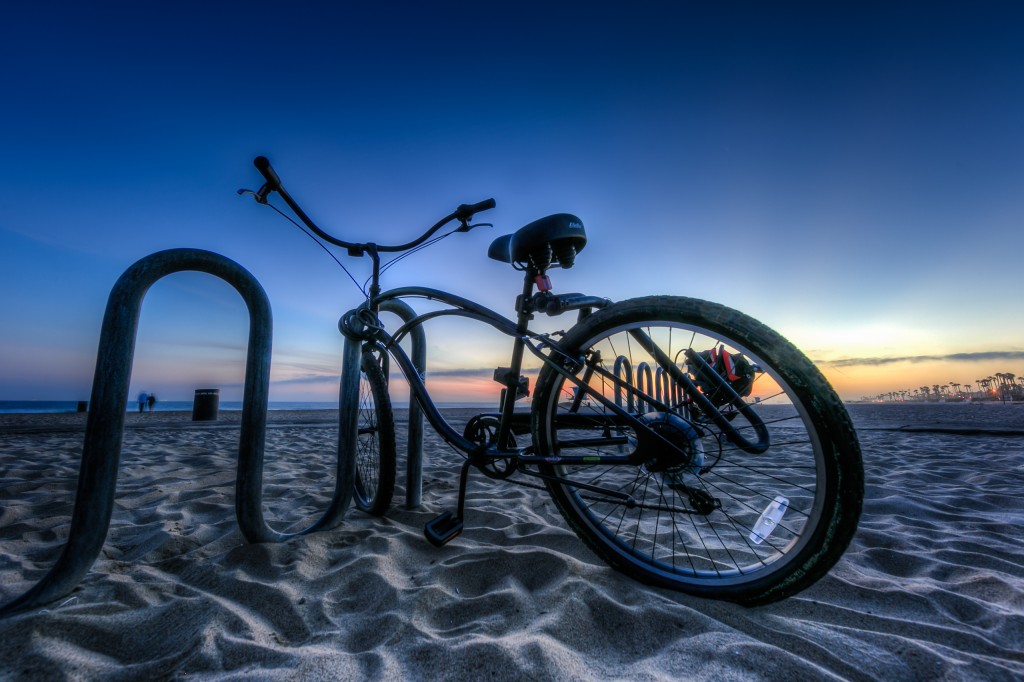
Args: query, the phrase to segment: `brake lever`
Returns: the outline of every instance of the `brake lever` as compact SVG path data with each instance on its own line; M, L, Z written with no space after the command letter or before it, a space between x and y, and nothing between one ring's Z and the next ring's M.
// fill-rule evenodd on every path
M265 183L259 190L255 191L248 189L241 189L237 190L237 195L244 195L248 194L253 196L257 203L263 204L267 204L267 196L272 190L269 185L269 183Z

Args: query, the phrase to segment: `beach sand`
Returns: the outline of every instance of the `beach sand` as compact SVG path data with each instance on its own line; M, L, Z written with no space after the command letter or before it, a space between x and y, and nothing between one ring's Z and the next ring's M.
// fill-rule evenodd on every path
M427 429L422 507L404 510L404 448L395 507L385 519L350 510L342 527L276 544L246 544L238 528L233 505L238 413L222 413L219 422L193 424L186 413L129 414L112 525L101 555L73 593L41 610L0 620L0 678L5 680L64 679L460 679L765 679L1004 680L1024 678L1024 405L853 406L866 468L866 500L860 528L844 558L815 586L781 603L751 609L644 586L605 566L567 527L542 491L471 477L465 533L441 549L422 538L423 523L455 504L459 457ZM84 415L2 415L0 424L0 603L23 593L49 569L66 540L84 430ZM332 412L271 412L263 502L271 525L280 530L300 530L325 508L332 494L336 429Z

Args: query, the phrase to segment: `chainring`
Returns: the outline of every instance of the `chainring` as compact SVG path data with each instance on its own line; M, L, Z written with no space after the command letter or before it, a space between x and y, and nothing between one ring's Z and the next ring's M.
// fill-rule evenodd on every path
M464 430L464 437L470 441L486 448L494 446L498 435L499 420L491 415L476 415L469 420ZM499 458L488 458L480 463L478 467L486 476L496 479L507 479L518 469L518 459L514 457L501 457ZM510 449L516 446L514 437L510 432L502 449Z

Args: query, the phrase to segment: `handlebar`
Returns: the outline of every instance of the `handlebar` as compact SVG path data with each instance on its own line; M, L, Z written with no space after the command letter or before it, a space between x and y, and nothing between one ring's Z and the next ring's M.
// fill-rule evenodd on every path
M439 221L418 238L406 244L385 246L371 243L357 243L341 240L326 233L311 220L283 187L280 178L271 165L269 160L263 156L257 156L252 163L267 181L255 194L256 200L261 203L265 203L270 192L276 191L291 209L309 229L325 241L347 249L351 255L360 255L371 249L376 252L398 252L408 250L420 245L446 224L454 220L459 220L463 224L459 231L467 231L470 227L467 222L477 213L496 207L495 199L491 198L472 204L462 204L453 212Z

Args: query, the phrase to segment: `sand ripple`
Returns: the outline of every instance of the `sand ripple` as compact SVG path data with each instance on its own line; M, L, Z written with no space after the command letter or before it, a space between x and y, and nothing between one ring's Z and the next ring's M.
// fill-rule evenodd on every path
M868 489L862 525L848 552L832 572L811 589L782 603L754 609L700 600L641 585L604 566L565 526L544 492L471 478L466 531L452 545L436 550L422 538L422 524L454 503L458 458L441 442L429 440L423 506L415 511L397 508L382 520L351 511L342 528L274 544L250 545L243 541L234 517L234 470L237 428L196 428L180 420L128 429L111 532L99 559L73 595L37 612L0 621L0 678L7 679L296 679L740 679L1007 680L1024 675L1024 437L874 430L908 418L874 411L861 413ZM23 425L0 435L0 599L7 601L30 586L47 571L66 540L82 434L66 424L52 432ZM279 418L269 433L264 508L277 529L302 529L328 504L333 490L335 431L328 420ZM996 421L993 412L965 412L929 412L935 423ZM1006 406L1005 423L1016 423L1024 406Z

